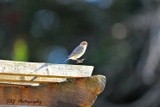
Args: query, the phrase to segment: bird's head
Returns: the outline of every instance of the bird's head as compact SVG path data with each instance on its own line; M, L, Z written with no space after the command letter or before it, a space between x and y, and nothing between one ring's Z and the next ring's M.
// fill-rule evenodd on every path
M87 46L88 44L88 42L87 41L83 41L79 44L82 46Z

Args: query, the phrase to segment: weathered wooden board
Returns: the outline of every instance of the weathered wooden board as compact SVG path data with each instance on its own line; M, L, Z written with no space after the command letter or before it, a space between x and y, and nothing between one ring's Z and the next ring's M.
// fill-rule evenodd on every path
M35 86L12 85L8 85L0 84L0 104L3 105L19 105L34 106L38 106L57 107L91 107L99 94L104 90L106 82L106 80L105 76L100 75L96 75L94 76L89 77L77 78L71 79L65 82L55 83L51 83L47 85Z
M31 83L30 80L35 76L39 78L35 78L37 79L33 81L33 83L38 82L58 82L65 81L67 77L68 78L86 77L92 76L91 75L94 68L93 66L79 65L58 64L42 63L28 62L14 61L0 60L0 82L2 83L11 82L9 83L22 82L27 82Z

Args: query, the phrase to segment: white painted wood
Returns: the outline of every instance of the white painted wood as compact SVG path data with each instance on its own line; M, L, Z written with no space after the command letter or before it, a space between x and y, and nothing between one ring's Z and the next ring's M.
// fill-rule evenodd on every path
M32 79L34 76L39 77L34 80L35 81L46 81L58 82L65 81L67 77L68 78L86 77L87 77L91 76L94 68L93 66L82 65L78 65L62 64L55 64L45 63L31 62L13 61L4 60L0 60L0 82L4 81L5 83L5 78L8 82L8 80L24 80L28 81ZM20 82L22 81L18 81Z

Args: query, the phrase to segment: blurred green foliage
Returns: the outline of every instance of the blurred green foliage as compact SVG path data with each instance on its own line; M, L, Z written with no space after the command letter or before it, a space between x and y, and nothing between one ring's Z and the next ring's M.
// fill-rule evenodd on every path
M28 52L28 47L26 43L23 39L19 39L15 41L14 45L13 56L13 60L26 60L24 61L28 60L28 55L29 57Z

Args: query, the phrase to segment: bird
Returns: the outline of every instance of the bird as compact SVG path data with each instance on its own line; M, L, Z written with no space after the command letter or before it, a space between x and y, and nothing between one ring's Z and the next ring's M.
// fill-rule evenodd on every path
M87 41L83 41L79 44L80 45L76 47L71 53L68 57L64 62L66 62L68 60L76 60L78 64L79 63L83 63L84 59L79 60L80 57L83 56L83 55L85 52L87 48L88 44L88 42ZM35 71L33 72L35 72L44 67L46 67L46 65L44 65L42 66ZM37 77L36 75L35 77L34 77L29 81L34 81Z
M83 63L84 59L79 60L80 57L83 56L83 55L86 51L88 44L88 42L87 41L83 41L79 44L80 45L76 47L71 53L68 57L64 62L66 62L68 60L76 60L78 64L79 63Z

